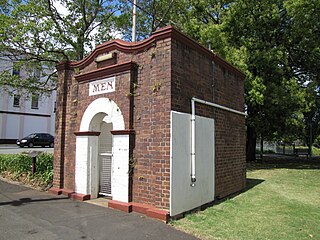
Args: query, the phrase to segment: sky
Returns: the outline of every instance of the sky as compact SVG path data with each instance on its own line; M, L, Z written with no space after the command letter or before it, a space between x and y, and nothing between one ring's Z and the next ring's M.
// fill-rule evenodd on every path
M69 13L68 9L62 4L61 5L61 1L57 0L56 0L52 2L54 6L61 15L64 16L68 15ZM123 38L123 34L122 34L118 31L114 31L110 34L112 35L114 39L121 39ZM99 28L97 28L93 30L90 35L92 35L96 34L99 30ZM93 48L95 48L95 44L93 41L91 44ZM86 49L87 51L90 49Z
M68 12L67 8L62 5L60 1L53 1L53 4L54 6L61 15L65 16L69 13Z

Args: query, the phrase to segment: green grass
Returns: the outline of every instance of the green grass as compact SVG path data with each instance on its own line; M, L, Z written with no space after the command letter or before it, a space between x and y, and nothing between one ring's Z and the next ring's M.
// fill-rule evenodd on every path
M180 220L172 222L173 226L179 229L195 235L203 239L239 240L276 239L291 240L314 239L320 239L320 167L319 160L313 163L307 162L301 162L295 159L291 161L284 160L272 161L268 163L251 165L247 173L248 182L246 191L233 198L226 200L203 211L195 214L191 214Z
M312 156L320 156L320 149L314 146L312 146Z

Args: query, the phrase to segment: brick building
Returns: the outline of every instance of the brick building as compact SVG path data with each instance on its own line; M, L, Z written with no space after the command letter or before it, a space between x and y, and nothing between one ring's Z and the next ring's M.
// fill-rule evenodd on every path
M243 74L221 58L192 40L172 27L166 27L156 31L151 37L140 42L130 43L120 40L114 40L100 45L86 58L78 62L65 62L58 65L59 79L57 94L56 128L54 158L54 185L50 192L69 194L74 198L83 200L106 195L111 199L109 206L129 211L134 210L155 215L163 210L174 216L239 191L245 187L245 131Z

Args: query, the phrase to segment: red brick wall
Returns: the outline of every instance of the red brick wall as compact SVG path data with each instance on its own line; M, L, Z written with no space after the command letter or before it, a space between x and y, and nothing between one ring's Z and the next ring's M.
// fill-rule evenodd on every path
M218 104L244 112L244 97L243 80L232 72L215 62L214 66L212 66L212 59L200 52L179 41L173 40L172 47L172 110L188 113L191 113L191 98L196 97L200 99ZM222 110L196 103L196 114L215 119L215 156L216 178L215 195L218 197L223 197L241 190L245 187L245 120L244 116L239 115Z
M136 94L134 98L134 128L136 132L136 139L133 157L136 161L133 177L133 201L150 204L162 208L169 208L170 172L170 109L171 101L170 94L171 84L170 79L171 71L170 56L171 58L170 47L170 39L158 41L155 46L147 51L134 56L133 60L138 63L139 67Z
M138 67L136 71L129 71L121 72L116 74L116 91L111 93L92 96L88 96L88 81L78 83L72 74L67 81L69 88L65 92L67 99L67 103L66 110L67 114L64 144L65 144L64 161L64 183L58 176L61 163L56 160L55 181L55 187L61 187L74 190L75 146L76 137L73 133L78 131L84 111L93 100L98 98L105 97L112 99L120 108L124 117L126 129L134 129L136 133L135 136L135 142L132 151L132 158L135 162L132 174L132 201L151 204L161 208L169 208L170 154L170 107L171 103L170 94L171 85L170 80L171 69L170 58L170 39L158 40L155 45L147 50L131 54L114 50L117 54L117 65L131 60L136 63ZM79 71L83 74L97 69L95 61ZM62 98L58 94L58 106L57 117L60 118L62 107ZM56 145L57 149L55 155L55 159L59 159L61 154L60 146ZM58 127L56 133L56 139L60 139L62 129ZM59 79L63 81L63 74L60 74ZM115 75L113 75L103 77L110 77Z
M60 69L59 75L58 82L56 105L56 111L55 134L54 161L54 166L53 187L60 188L64 188L64 183L69 181L68 177L66 180L64 173L65 164L68 164L68 160L66 158L67 151L69 146L68 142L69 134L69 128L68 124L70 121L70 116L67 114L70 110L69 98L70 96L69 92L71 83L70 79L71 77L72 71L68 69L68 64L62 64L63 70Z
M134 167L131 173L131 201L150 204L160 208L169 209L170 187L170 110L191 113L190 100L193 96L239 110L243 112L243 81L236 76L236 71L231 72L220 64L221 60L216 62L213 74L212 60L214 55L202 49L196 49L194 42L190 44L190 40L176 40L181 38L159 37L157 40L144 45L139 50L122 50L111 45L103 51L115 53L117 65L132 61L136 64L137 68L103 76L102 78L116 76L116 91L111 93L92 96L88 95L88 81L75 79L76 75L96 71L97 65L93 59L87 64L70 63L64 69L73 68L75 73L69 70L62 70L64 65L60 65L59 84L57 100L57 114L56 129L54 187L74 190L74 178L76 137L73 132L78 132L83 113L90 103L95 99L105 97L112 99L119 107L124 117L125 129L135 129L135 137L131 144L131 157ZM197 103L197 115L215 118L216 158L216 195L222 197L242 189L245 183L245 140L244 117L202 105ZM66 71L66 80L63 72ZM66 117L62 117L65 111ZM181 43L185 41L189 44Z

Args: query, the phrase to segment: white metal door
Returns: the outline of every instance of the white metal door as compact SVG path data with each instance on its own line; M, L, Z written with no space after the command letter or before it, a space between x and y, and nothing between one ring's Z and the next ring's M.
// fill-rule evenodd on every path
M112 123L108 123L102 122L101 125L101 133L99 137L99 154L98 158L99 164L99 195L112 196L111 180L112 178L113 167L112 140L112 136L111 132L113 127Z

